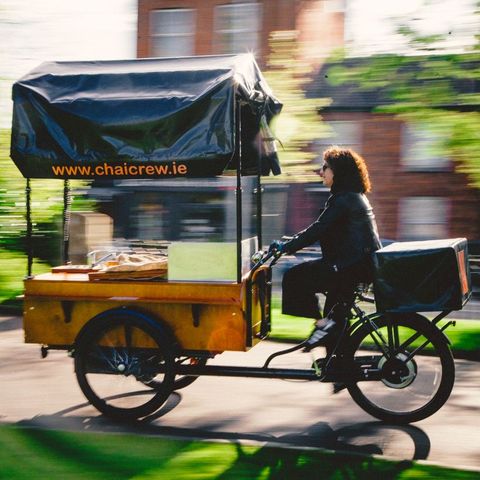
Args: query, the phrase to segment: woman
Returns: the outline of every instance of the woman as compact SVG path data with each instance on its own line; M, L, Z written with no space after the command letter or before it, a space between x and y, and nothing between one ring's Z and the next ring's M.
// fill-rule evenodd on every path
M324 152L324 165L317 171L330 191L324 210L316 221L287 242L274 241L270 248L287 253L292 253L319 241L323 258L298 264L287 271L283 278L282 312L286 314L316 319L313 332L305 342L305 347L307 351L319 345L328 345L344 327L357 284L363 282L371 282L373 278L372 254L381 247L374 215L369 202L365 195L371 188L367 169L364 159L353 150L334 146ZM320 292L327 294L324 310L325 318L322 318L316 294Z

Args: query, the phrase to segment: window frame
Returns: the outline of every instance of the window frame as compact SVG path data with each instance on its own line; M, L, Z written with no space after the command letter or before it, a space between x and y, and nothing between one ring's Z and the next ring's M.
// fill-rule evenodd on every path
M149 11L149 48L150 56L158 57L187 56L191 56L195 55L196 45L195 47L197 9L189 7L175 7L173 8L157 8ZM191 13L191 27L187 33L154 33L154 16L160 12L183 13ZM162 38L179 38L179 37L191 39L190 52L183 54L166 55L160 54L155 52L155 39Z
M452 160L445 155L435 158L431 155L419 160L415 155L415 151L421 149L426 151L430 148L440 139L440 135L433 132L428 132L428 128L422 127L421 125L403 122L401 126L400 139L400 164L402 171L409 172L448 172L452 171ZM412 130L416 127L422 129L424 133L433 135L432 141L424 141L426 147L419 144L420 140L412 144L411 140L415 138L415 132ZM434 161L438 159L438 164Z
M401 241L416 241L445 238L449 236L449 230L451 207L452 203L450 197L427 195L416 195L412 196L407 196L400 198L398 206L398 236ZM409 233L408 228L413 225L420 225L424 228L427 226L441 226L441 231L437 234L415 235ZM432 212L426 213L421 208L421 200L427 200L431 202L431 206L433 205L437 207L437 212L441 211L444 212L443 218L432 219ZM407 219L411 221L404 221Z
M318 155L314 161L320 164L323 162L323 154L325 150L334 145L341 147L351 148L361 155L363 145L362 138L362 122L358 120L324 120L324 123L331 129L334 134L336 133L333 124L347 124L355 126L355 142L335 141L335 136L322 137L318 138L314 141L315 151Z
M228 54L243 53L228 48L226 52L223 48L219 51L218 46L222 44L219 40L220 37L226 36L230 39L235 38L235 35L244 35L250 33L255 33L256 37L255 44L247 50L249 51L260 52L262 48L262 41L261 36L262 32L263 12L263 3L258 1L256 2L239 2L215 5L214 12L213 32L212 39L213 42L212 49L214 53L223 54ZM225 10L236 11L234 10L248 6L256 6L258 10L256 17L257 21L256 30L248 29L228 28L219 28L219 17L217 13L222 9ZM229 42L229 46L234 42Z

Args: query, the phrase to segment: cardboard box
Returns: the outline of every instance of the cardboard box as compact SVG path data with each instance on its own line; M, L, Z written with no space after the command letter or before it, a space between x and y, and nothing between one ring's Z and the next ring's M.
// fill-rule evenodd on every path
M100 246L112 244L113 234L113 222L112 218L104 214L92 212L72 212L70 222L69 251L68 249L69 259L72 263L86 263L88 253Z
M412 312L429 311L460 310L468 300L471 294L471 283L468 259L467 242L465 238L449 239L411 242L397 242L377 251L375 255L376 269L374 287L377 310L381 312Z

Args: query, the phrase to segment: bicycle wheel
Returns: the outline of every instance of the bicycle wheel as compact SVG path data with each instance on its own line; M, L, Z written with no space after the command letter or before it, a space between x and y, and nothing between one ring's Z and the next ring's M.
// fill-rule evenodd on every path
M356 378L347 382L347 387L352 398L366 412L379 419L393 423L408 423L421 420L435 413L447 400L453 387L455 375L454 361L449 347L443 335L423 316L416 314L404 314L392 317L397 329L393 330L399 334L394 334L389 327L390 322L384 317L375 320L376 329L367 323L353 334L346 359L356 373ZM372 373L377 372L377 377L367 379L364 372L359 371L359 365L365 364L365 359L369 362ZM416 349L426 344L428 348Z
M200 377L192 375L177 375L175 378L172 390L176 391L177 390L184 388L190 385ZM182 357L177 360L177 364L182 364L188 362L192 365L204 366L207 362L207 358L203 357ZM156 376L150 379L146 379L143 383L151 388L162 388L162 382L158 382Z
M141 315L122 313L113 314L106 317L89 323L80 335L75 348L75 369L77 380L82 391L91 404L107 416L122 419L135 419L151 414L164 403L172 391L174 376L174 358L171 342L161 327L150 319ZM157 384L156 389L145 388L144 381L154 376Z

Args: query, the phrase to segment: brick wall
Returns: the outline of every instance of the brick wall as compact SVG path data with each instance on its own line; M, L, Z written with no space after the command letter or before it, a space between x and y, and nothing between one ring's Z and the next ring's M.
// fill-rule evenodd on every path
M272 31L285 30L299 30L299 38L303 45L302 50L303 56L313 63L319 63L314 59L319 56L323 56L334 47L343 45L344 27L344 13L325 13L322 0L262 0L262 27L259 51L254 53L260 65L264 64L269 52L269 36ZM214 14L215 6L228 4L236 2L225 0L138 0L137 51L137 56L141 58L150 56L149 29L149 11L157 9L170 8L192 8L196 10L196 26L195 55L207 55L216 53L214 45Z
M399 203L401 198L413 196L428 196L449 198L451 204L448 217L448 237L465 237L471 240L480 240L480 190L469 187L468 177L464 174L456 172L454 163L451 170L439 172L416 172L406 171L400 163L401 155L401 122L388 115L374 114L362 112L330 113L322 114L325 120L349 120L359 122L361 126L362 138L361 152L367 162L373 187L369 197L374 208L381 237L391 239L399 239Z

